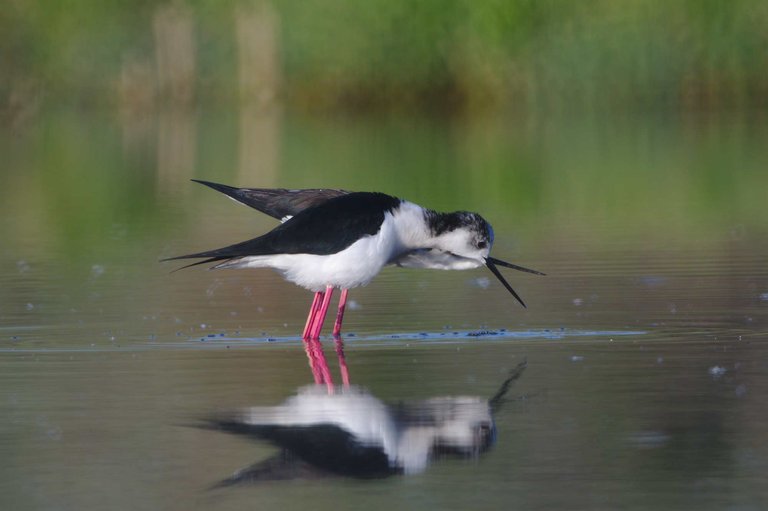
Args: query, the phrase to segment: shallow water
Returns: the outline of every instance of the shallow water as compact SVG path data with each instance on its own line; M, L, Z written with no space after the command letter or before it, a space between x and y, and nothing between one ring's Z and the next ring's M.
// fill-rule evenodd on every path
M0 179L0 455L0 509L288 509L312 503L315 508L494 509L761 509L767 493L763 484L768 462L765 401L768 396L768 216L763 201L768 182L765 122L747 118L525 119L521 120L307 119L284 114L200 112L167 113L138 119L53 111L0 137L6 161ZM438 209L476 209L493 223L496 235L493 255L547 272L547 277L504 271L529 308L522 309L486 271L446 272L386 269L369 287L351 291L344 340L351 380L383 404L414 403L440 396L492 397L513 367L525 359L529 365L494 416L497 438L489 450L469 457L437 457L422 472L363 481L351 476L300 479L209 489L235 471L276 453L267 442L194 427L201 418L246 407L277 406L313 380L299 336L311 296L269 272L181 270L159 258L239 241L270 228L275 223L186 180L193 177L242 185L383 190ZM339 375L332 340L324 347L335 379Z

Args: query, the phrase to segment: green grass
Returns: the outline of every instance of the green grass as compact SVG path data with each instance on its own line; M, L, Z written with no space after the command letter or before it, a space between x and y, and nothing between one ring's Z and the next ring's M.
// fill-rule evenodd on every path
M280 93L289 106L306 110L395 110L476 111L499 108L569 110L746 108L765 105L768 94L768 76L762 71L768 51L768 4L761 0L678 0L572 1L554 0L424 0L416 3L404 0L286 0L273 2L279 21L279 65L283 78ZM39 1L13 2L0 12L0 99L9 107L43 96L47 101L89 104L117 103L117 84L127 64L138 62L151 72L155 70L155 36L152 20L164 3L105 0L78 0L65 5ZM196 99L226 103L238 101L236 15L246 2L200 0L182 4L193 25Z

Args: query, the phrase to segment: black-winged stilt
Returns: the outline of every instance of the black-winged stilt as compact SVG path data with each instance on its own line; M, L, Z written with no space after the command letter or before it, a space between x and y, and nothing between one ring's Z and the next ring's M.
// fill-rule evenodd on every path
M332 189L306 189L302 190L238 188L200 180L193 180L222 192L235 200L281 220L282 224L262 236L218 249L168 258L163 261L191 258L205 259L187 266L216 262L212 268L274 268L290 281L315 293L302 337L316 339L320 335L334 289L339 288L341 292L333 334L340 335L348 289L365 285L387 265L414 268L461 270L486 266L513 296L525 307L522 300L498 270L499 266L539 275L543 273L494 258L489 255L494 239L492 226L477 213L463 211L440 213L392 196L376 192L350 192Z

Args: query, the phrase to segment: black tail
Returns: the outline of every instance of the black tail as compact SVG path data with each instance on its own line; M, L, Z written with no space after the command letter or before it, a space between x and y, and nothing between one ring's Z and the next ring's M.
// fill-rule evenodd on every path
M224 257L213 257L182 266L171 271L171 273L184 269L199 265L215 262L223 261L229 259ZM191 254L192 255L178 256L162 259L161 258L160 262L189 258L193 258L197 255Z
M236 259L247 256L266 255L274 254L280 252L272 247L271 243L274 236L272 232L262 236L217 249L201 252L188 254L166 258L160 260L161 262L185 259L194 259L199 258L204 260L181 267L174 271L202 264L214 263Z

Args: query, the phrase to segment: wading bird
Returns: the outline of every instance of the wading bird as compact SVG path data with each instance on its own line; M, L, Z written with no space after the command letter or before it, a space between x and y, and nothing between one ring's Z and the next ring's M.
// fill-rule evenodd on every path
M163 261L193 258L205 259L184 267L216 262L212 269L233 268L273 268L282 274L285 279L315 293L303 334L303 338L319 338L334 289L339 288L341 292L333 335L340 335L348 289L365 285L387 265L414 268L462 270L486 266L513 296L525 307L522 300L498 270L499 266L539 275L543 273L490 257L494 236L491 225L478 214L464 211L440 213L399 198L376 192L350 192L332 189L306 189L302 190L238 188L206 181L194 180L225 194L234 200L281 220L281 224L262 236L218 249L168 258Z

